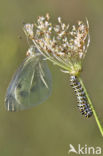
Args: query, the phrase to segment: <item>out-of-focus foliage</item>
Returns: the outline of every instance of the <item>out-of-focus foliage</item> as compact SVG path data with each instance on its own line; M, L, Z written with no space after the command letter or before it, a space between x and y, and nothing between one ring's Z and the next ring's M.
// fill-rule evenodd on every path
M49 12L54 23L57 17L61 16L65 22L71 25L79 20L85 20L85 16L89 19L90 29L91 43L84 63L84 67L82 75L87 89L101 120L102 120L103 116L103 112L102 114L103 107L102 103L103 99L103 74L102 70L103 62L103 19L102 21L103 13L103 1L89 0L85 1L81 0L63 0L65 1L57 0L31 0L27 1L23 0L1 0L0 3L0 111L0 156L29 156L63 156L68 155L69 144L73 144L76 148L79 143L82 145L86 144L92 146L102 146L102 139L96 124L93 117L89 119L85 119L79 112L77 105L75 96L72 90L69 86L69 76L59 71L58 68L50 63L49 64L53 77L53 92L51 97L44 103L38 106L26 111L15 113L8 113L4 111L4 101L5 93L12 76L17 68L21 63L25 57L26 51L30 43L28 43L22 29L23 23L32 22L40 15L44 15Z

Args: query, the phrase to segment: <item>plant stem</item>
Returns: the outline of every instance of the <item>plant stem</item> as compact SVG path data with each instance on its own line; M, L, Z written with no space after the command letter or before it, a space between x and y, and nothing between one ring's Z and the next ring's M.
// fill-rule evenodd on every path
M83 82L81 78L78 76L78 78L84 90L86 95L91 108L93 112L93 114L97 124L102 136L103 136L103 129L98 117L98 116L95 110L91 100L88 94Z

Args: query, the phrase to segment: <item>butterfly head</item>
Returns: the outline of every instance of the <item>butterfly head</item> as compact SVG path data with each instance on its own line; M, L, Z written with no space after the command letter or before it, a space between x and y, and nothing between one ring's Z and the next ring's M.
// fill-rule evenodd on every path
M27 49L26 56L34 56L36 54L41 55L41 54L37 48L33 45L32 44L28 50Z

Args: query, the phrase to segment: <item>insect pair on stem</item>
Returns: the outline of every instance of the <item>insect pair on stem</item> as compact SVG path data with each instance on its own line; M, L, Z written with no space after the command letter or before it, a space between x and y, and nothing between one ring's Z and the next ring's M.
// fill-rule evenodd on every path
M91 101L86 90L81 78L79 76L82 69L82 65L88 48L90 43L89 28L88 20L86 18L86 24L81 21L78 21L77 25L74 25L70 28L69 24L62 23L61 17L58 17L58 23L54 26L50 21L50 17L47 13L45 17L42 16L38 17L37 22L33 24L25 24L23 29L27 37L32 41L33 45L28 51L28 55L26 59L16 73L13 78L8 88L5 100L6 109L9 111L17 111L30 108L31 107L41 103L47 99L50 94L52 86L51 75L46 63L46 59L50 61L54 64L60 67L64 73L68 73L70 76L70 84L74 90L76 95L79 109L83 115L87 118L91 117L93 113L95 118L102 135L103 135L103 131L97 115L94 109Z

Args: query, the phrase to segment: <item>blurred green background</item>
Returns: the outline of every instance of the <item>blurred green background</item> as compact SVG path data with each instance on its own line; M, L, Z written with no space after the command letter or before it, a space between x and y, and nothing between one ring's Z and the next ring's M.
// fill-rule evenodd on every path
M90 146L98 146L103 147L103 141L93 116L89 119L85 119L85 117L81 115L77 107L76 98L69 84L69 76L63 73L55 66L48 62L49 66L52 73L53 83L53 89L51 97L44 103L29 110L24 111L16 113L10 113L4 111L4 101L6 90L13 74L25 58L25 54L29 46L28 45L26 37L23 32L23 22L27 23L36 21L37 16L44 15L49 12L51 16L54 20L60 15L66 23L75 24L79 20L85 20L85 16L89 19L90 29L91 43L88 51L87 56L84 62L82 76L91 98L94 104L96 110L103 124L103 55L103 1L91 0L23 0L0 0L0 111L0 156L41 156L68 156L69 144L73 144L76 149L78 144Z

